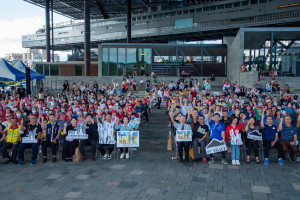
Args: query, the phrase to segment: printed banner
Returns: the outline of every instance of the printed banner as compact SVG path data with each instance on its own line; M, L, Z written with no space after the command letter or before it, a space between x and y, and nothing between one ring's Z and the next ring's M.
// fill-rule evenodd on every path
M70 130L68 133L68 139L88 139L88 134L86 134L86 130L87 128L86 123L87 123L86 121L82 123L78 123L77 128L76 130Z
M37 139L30 137L23 137L22 139L22 143L37 143Z
M139 131L118 131L117 134L117 147L139 147Z
M176 130L176 141L179 142L183 142L187 141L191 142L192 140L192 130Z
M220 152L227 151L227 146L223 143L224 142L216 139L214 139L206 146L205 150L206 148L206 154L211 154Z
M252 139L260 141L262 141L262 133L261 133L256 130L253 131L249 133L248 133L247 137L248 139Z
M115 144L116 142L113 135L114 130L114 126L112 125L107 125L106 130L103 125L99 123L98 126L99 142L99 144Z

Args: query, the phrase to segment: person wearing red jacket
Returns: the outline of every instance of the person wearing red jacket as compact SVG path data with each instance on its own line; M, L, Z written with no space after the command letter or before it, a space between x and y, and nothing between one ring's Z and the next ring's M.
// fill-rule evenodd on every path
M231 148L231 151L232 165L240 165L240 160L239 162L240 156L240 145L244 144L243 143L241 135L241 131L243 128L245 121L244 121L246 117L247 116L243 115L242 123L240 124L238 124L238 117L234 116L231 121L231 124L227 127L225 132L225 136L228 146L232 147Z

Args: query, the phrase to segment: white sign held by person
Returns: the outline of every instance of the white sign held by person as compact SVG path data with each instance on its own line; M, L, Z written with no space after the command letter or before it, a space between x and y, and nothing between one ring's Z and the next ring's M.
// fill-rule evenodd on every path
M176 130L176 141L179 142L191 142L192 140L192 130Z
M117 147L139 147L139 131L118 131L117 134Z
M223 143L224 142L216 139L214 139L206 146L205 150L206 148L206 154L211 154L220 152L227 151L227 146Z
M262 133L261 133L256 130L253 131L249 133L248 133L247 137L248 139L252 139L260 141L262 141Z
M35 138L37 134L36 133L36 127L34 130L30 131L29 132L28 137L23 137L22 139L22 143L37 143L37 139Z
M77 128L76 130L70 130L68 133L68 138L71 139L88 139L88 134L86 134L86 130L87 126L86 127L86 122L82 123L78 123Z
M114 130L113 125L106 124L106 129L100 122L98 125L99 142L99 144L115 144L116 142L113 135Z

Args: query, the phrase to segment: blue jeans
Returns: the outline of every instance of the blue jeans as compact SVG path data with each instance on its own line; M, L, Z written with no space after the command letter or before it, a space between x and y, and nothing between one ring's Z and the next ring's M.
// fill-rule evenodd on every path
M199 142L197 141L201 138L194 138L193 141L193 145L194 159L197 160L195 159L199 158L198 150L198 146ZM205 139L200 142L201 146L202 159L205 158L206 158L206 152L205 148L206 144L206 140Z
M36 161L38 153L38 148L39 144L37 143L21 143L19 147L18 157L19 161L24 161L24 153L25 149L31 147L32 149L32 156L31 160L34 161Z
M231 159L234 160L240 160L240 145L232 145L231 142L228 142L227 144L230 148L231 146Z

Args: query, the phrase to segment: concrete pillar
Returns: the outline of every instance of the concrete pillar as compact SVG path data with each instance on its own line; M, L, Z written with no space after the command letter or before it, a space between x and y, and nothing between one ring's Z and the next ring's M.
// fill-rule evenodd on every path
M90 8L91 0L84 0L84 41L84 51L85 69L85 76L89 76L90 74Z
M50 7L50 0L46 0L45 3L46 3L45 8L45 16L46 32L46 61L49 62L50 62L51 57L50 54L50 11L49 13Z

